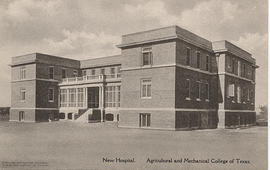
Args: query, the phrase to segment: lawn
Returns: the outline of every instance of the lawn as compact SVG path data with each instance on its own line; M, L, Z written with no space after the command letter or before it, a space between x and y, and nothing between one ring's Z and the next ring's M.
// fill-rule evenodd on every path
M267 169L267 127L255 127L244 129L229 129L223 130L219 129L209 130L183 131L166 131L152 130L130 129L119 128L114 124L105 123L105 124L96 123L88 124L82 124L70 122L30 123L18 123L0 122L0 159L1 163L0 168L9 170L18 169L55 169L60 170L117 169L139 169L153 169L157 170L162 169L185 169L192 170L203 169L207 170L228 169L262 170ZM200 160L200 164L195 162Z

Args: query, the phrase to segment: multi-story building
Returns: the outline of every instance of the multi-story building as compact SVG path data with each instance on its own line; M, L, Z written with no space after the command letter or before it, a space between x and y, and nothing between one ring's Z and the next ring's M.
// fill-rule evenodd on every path
M30 121L34 122L56 120L61 119L86 122L101 121L118 121L120 127L143 128L178 130L204 128L219 128L246 126L255 124L254 98L255 94L255 69L257 68L255 60L249 53L227 41L211 42L177 26L172 26L163 28L130 34L122 36L122 43L118 46L121 50L121 55L79 61L37 53L12 58L12 83L11 114L10 121Z

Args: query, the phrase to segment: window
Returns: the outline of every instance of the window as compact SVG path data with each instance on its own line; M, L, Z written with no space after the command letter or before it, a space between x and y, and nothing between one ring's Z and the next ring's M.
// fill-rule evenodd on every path
M247 101L250 101L250 89L248 87L247 92Z
M83 70L82 73L83 76L86 76L87 75L87 71L85 70Z
M143 79L141 82L141 98L151 98L151 79Z
M228 54L226 59L228 71L231 72L232 68L232 64L233 66L232 62L233 62L231 55L230 57Z
M197 101L200 101L201 95L200 96L201 92L201 83L202 82L198 81L196 83L196 95Z
M246 65L247 64L243 63L243 69L242 76L245 77L246 77Z
M255 70L252 66L251 75L251 77L254 82L255 80Z
M117 87L116 91L117 95L116 103L116 107L120 107L120 99L121 95L120 90L121 90L121 86L117 86L116 89Z
M103 75L105 74L105 69L103 68L101 69L100 70L100 74Z
M54 68L55 67L51 66L49 68L49 79L54 79Z
M190 100L191 99L190 94L190 80L188 79L186 79L186 87L185 85L186 91L186 100Z
M237 88L237 102L240 103L241 103L241 87L239 85Z
M66 78L67 77L66 74L66 69L62 69L62 78Z
M117 78L121 77L120 70L121 72L121 67L119 65L117 68Z
M209 84L208 83L204 83L203 86L203 90L202 88L203 92L203 98L207 101L209 101Z
M229 84L227 87L227 97L234 97L234 84Z
M206 71L210 71L211 69L211 63L210 56L207 55L206 58Z
M152 48L150 47L146 47L142 48L142 64L143 66L148 65L152 65Z
M253 89L250 89L250 100L252 106L254 103L254 93Z
M25 113L24 111L19 111L19 121L24 121Z
M49 102L53 102L54 100L54 89L53 88L49 88L48 91L48 100Z
M20 79L22 80L26 78L26 67L24 66L23 65L20 69Z
M238 70L237 73L238 71L238 76L241 76L241 61L238 61L238 65L237 66Z
M191 49L190 48L186 48L186 65L190 66L191 56Z
M73 70L73 75L74 77L78 77L78 71L77 70Z
M72 89L68 89L69 95L69 107L76 107L76 89L74 88L70 88Z
M151 114L149 113L140 113L139 116L139 126L142 127L150 127L151 119Z
M199 68L200 68L201 62L200 52L196 52L197 59L197 63L196 67Z
M78 98L77 105L78 103L77 107L83 107L84 105L84 89L82 88L78 88L77 91L77 100Z
M67 103L68 105L67 101L68 103L67 98L67 89L60 89L60 106L62 107L66 107L68 106Z
M105 107L120 107L120 86L108 86L106 87L105 88Z
M114 78L115 76L115 68L113 66L110 70L111 77Z
M95 69L92 69L91 71L91 75L94 76L95 74Z
M20 88L20 99L21 101L25 101L26 97L26 91L23 87L21 90Z
M237 62L237 61L234 57L232 60L232 73L235 74L236 74L237 68L237 64L236 66Z

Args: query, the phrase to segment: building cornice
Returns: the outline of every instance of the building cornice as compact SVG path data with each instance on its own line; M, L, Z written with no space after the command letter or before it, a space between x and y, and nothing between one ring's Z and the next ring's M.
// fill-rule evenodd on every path
M192 40L182 37L184 36L178 35L173 35L175 36L171 36L160 38L149 40L135 42L123 44L116 45L116 47L120 48L124 48L134 46L136 46L149 43L156 43L156 42L172 40L176 39L184 41L191 44L199 47L213 53L213 50L211 48L207 48L204 44L192 41Z
M29 81L33 81L37 80L42 81L55 82L59 83L61 81L49 79L33 78L32 79L28 79L18 80L12 80L11 83L20 82Z
M190 70L201 73L211 75L217 75L217 73L213 73L203 70L196 68L190 67L192 66L187 66L180 64L172 64L174 63L170 64L156 65L148 66L144 66L130 67L122 68L121 71L129 71L134 70L149 69L155 68L170 67L178 67L183 68L189 70Z
M225 75L233 77L247 81L251 82L251 83L255 84L255 82L254 81L240 76L225 72L219 72L218 75Z

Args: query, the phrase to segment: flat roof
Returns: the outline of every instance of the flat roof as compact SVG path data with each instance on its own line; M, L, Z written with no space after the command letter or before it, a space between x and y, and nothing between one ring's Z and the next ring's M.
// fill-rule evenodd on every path
M187 30L175 25L172 26L160 28L144 31L128 34L122 36L122 44L116 46L120 48L127 47L142 44L155 42L160 41L175 39L180 39L187 42L210 51L212 51L212 43L206 39L203 38Z
M112 55L114 56L110 56L95 58L93 58L85 60L81 60L80 63L80 67L81 69L93 67L109 66L112 65L121 65L122 61L122 55Z

